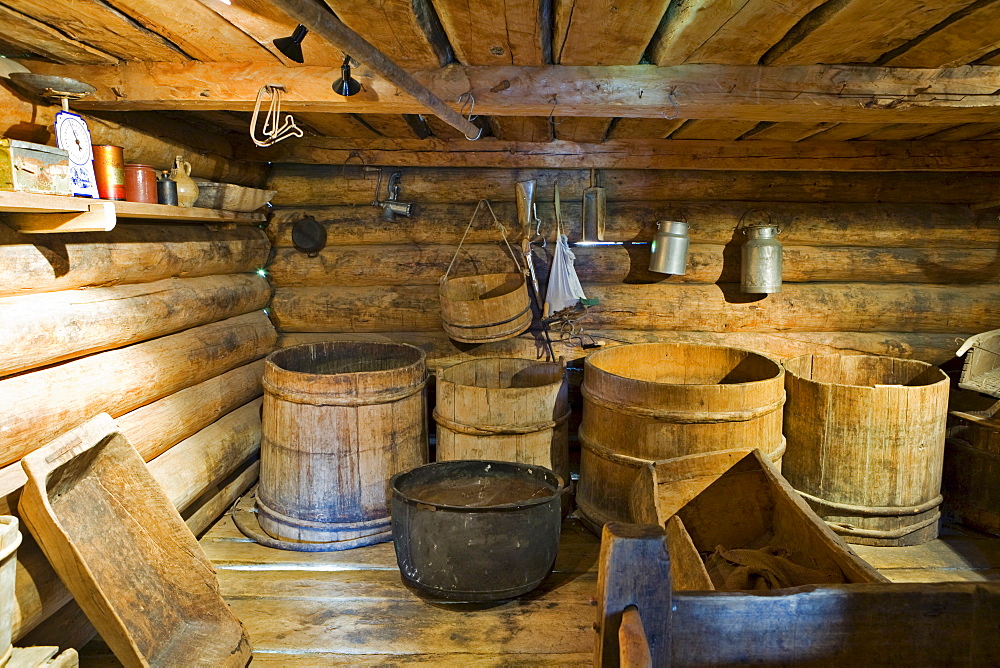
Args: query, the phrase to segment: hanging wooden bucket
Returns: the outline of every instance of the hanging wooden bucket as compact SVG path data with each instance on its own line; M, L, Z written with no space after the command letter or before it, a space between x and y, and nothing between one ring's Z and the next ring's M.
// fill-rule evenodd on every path
M412 345L378 342L339 341L295 346L275 351L266 359L263 382L265 390L262 419L261 474L257 497L259 526L272 537L288 542L328 543L331 550L390 540L388 481L393 474L427 463L427 447L424 387L426 380L425 353Z
M22 538L18 528L18 519L14 516L0 515L0 666L6 665L13 651L12 644L12 627L15 603L16 552Z
M527 330L532 320L529 295L523 274L511 272L460 277L443 277L440 286L440 297L443 328L452 340L467 343L481 343L509 339Z
M586 525L596 530L609 521L633 521L631 494L639 476L654 461L665 479L673 480L678 498L691 493L685 479L698 476L702 487L728 468L728 458L711 459L719 471L688 470L691 455L723 451L744 455L757 447L779 468L784 447L781 431L784 371L779 363L760 354L734 348L676 343L650 343L609 348L590 355L586 360L583 386L584 410L579 433L582 449L577 502ZM674 493L660 484L660 495Z
M436 374L437 402L434 415L437 426L437 460L490 460L515 462L546 467L568 482L568 385L562 364L510 358L490 358L459 363Z
M949 385L947 376L939 369L925 362L867 355L807 355L785 361L788 401L785 408L785 432L789 441L783 471L786 478L828 524L848 542L876 546L916 545L937 537Z

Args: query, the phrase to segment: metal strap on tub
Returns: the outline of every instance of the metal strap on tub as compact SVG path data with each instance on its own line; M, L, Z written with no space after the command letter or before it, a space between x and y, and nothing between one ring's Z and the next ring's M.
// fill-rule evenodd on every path
M527 425L470 425L453 421L442 416L436 407L432 416L438 425L457 433L476 436L509 435L520 435L534 433L554 428L568 419L570 415L569 411L554 420L539 422Z
M772 403L743 410L725 411L701 411L675 410L628 405L624 405L610 401L592 392L584 385L581 389L584 399L611 411L668 422L673 422L687 424L702 424L732 422L743 422L759 418L781 409L785 402L785 395L783 391L780 399Z
M845 514L856 515L863 517L901 517L920 514L933 509L942 503L943 498L940 494L921 504L913 506L886 506L882 507L864 506L833 502L801 491L794 490L807 501L830 509L844 512Z
M616 452L606 447L597 444L587 438L581 429L578 435L582 448L599 458L633 468L642 468L649 464L665 461L684 459L685 456L670 458L662 458L654 460L634 457ZM786 449L786 438L782 436L780 444L772 453L761 450L762 454L772 462L776 462L782 458ZM687 456L689 457L718 455L725 453L739 453L745 455L750 453L753 449L730 449L724 450L710 451Z
M264 378L262 382L265 391L277 398L298 404L321 406L357 406L374 405L395 402L409 397L422 391L426 385L428 377L425 375L423 379L415 385L396 392L378 392L362 396L346 396L306 392L277 387Z
M513 316L504 320L490 323L482 324L468 325L456 324L446 320L447 327L451 328L466 329L479 329L497 326L509 323L518 319L530 310L530 302L529 305L520 312Z
M862 538L883 539L898 539L934 524L940 519L942 513L936 512L933 516L915 524L889 530L864 529L856 527L848 523L825 522L836 534Z

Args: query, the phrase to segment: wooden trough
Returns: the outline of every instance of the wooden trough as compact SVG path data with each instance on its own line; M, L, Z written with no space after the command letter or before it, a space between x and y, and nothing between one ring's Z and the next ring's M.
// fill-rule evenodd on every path
M860 584L797 587L769 592L676 592L672 587L672 559L662 526L609 523L603 529L598 580L595 666L689 666L757 664L826 666L863 665L894 666L935 665L987 666L1000 662L997 630L1000 626L1000 583Z

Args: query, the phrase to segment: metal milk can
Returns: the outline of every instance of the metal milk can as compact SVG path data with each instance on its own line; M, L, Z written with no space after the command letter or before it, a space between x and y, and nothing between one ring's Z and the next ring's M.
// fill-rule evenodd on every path
M658 221L658 230L651 246L651 254L649 271L675 275L685 275L689 248L688 223L675 221Z
M765 223L756 223L742 226L747 239L742 248L741 279L741 289L743 293L760 294L780 293L782 280L782 245L775 236L780 233L780 228L769 220Z

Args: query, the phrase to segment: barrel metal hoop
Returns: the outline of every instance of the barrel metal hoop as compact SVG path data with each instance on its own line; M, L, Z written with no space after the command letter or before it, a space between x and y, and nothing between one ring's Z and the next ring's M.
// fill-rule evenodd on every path
M305 519L289 516L275 510L261 500L258 494L254 511L260 514L264 514L273 521L295 527L319 530L330 532L356 532L371 529L380 531L389 526L390 520L388 515L371 520L344 522L325 522Z
M605 447L591 442L581 430L578 435L582 449L589 451L598 458L634 468L640 468L663 461L671 461L681 457L653 460L634 457L615 452ZM772 462L776 462L782 458L786 449L786 440L783 435L779 446L772 452L767 452L762 450L762 454ZM702 453L693 453L697 455L714 455L724 453L740 453L749 454L753 449L730 449L726 450L710 451Z
M433 418L438 425L457 433L476 436L509 435L520 435L534 433L552 429L565 422L570 417L570 410L554 420L539 422L527 425L470 425L453 421L442 416L437 408L433 412Z
M797 493L808 501L824 507L854 515L865 517L902 517L920 514L933 509L942 503L943 498L940 494L928 501L914 506L889 506L883 507L863 506L833 502L795 489Z
M521 317L531 309L530 301L529 304L522 311L511 317L501 321L490 323L470 325L466 325L456 324L449 321L445 321L446 326L450 328L469 329L477 329L497 326L515 321Z
M861 538L884 539L898 539L920 530L937 522L941 516L941 512L936 512L933 516L920 522L900 528L888 530L865 529L859 528L847 523L825 522L836 534Z
M397 392L385 392L369 394L364 396L339 396L279 388L265 378L262 382L265 391L277 398L294 403L318 406L362 406L384 404L399 401L421 392L427 383L428 378L426 374L419 383Z
M584 385L581 389L583 398L603 408L619 413L623 413L668 422L686 424L706 424L732 422L745 422L765 416L781 409L785 402L785 395L784 390L780 399L769 404L744 410L730 411L691 411L641 407L621 404L610 401L594 393Z

